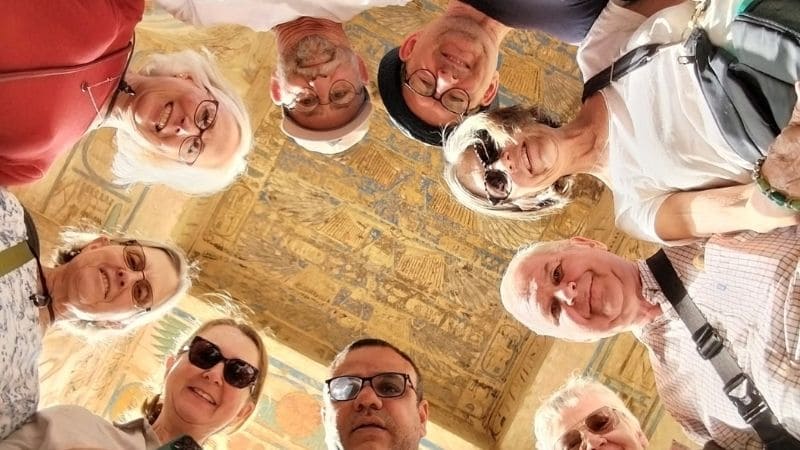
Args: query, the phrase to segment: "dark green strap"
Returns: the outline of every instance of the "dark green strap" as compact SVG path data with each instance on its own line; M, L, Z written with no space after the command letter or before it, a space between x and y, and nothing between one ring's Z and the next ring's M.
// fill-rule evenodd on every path
M34 256L26 240L15 245L0 252L0 277L4 276L20 267L29 261L33 260Z

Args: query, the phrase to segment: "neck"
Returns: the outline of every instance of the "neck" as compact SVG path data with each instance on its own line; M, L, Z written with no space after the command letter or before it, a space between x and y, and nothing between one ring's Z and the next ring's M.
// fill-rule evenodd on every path
M157 436L160 443L163 444L180 437L184 435L188 435L198 443L201 444L206 441L211 434L198 432L197 430L187 430L186 427L178 426L167 419L164 411L163 411L152 425L152 427Z
M123 92L119 92L117 96L111 111L112 114L117 114L130 108L136 96L126 94ZM136 92L139 84L142 80L143 76L129 70L125 75L125 82Z
M652 322L663 314L663 312L658 304L653 304L645 297L641 275L638 265L636 263L632 263L639 275L637 278L638 283L636 290L638 296L639 310L634 322L637 326L642 327Z
M593 175L608 185L607 166L608 124L608 115L604 101L601 96L593 96L586 101L574 119L562 127L561 131L564 135L566 144L565 148L573 149L570 155L570 170L565 173L583 173Z
M41 282L47 287L51 300L51 304L54 311L54 323L64 319L68 316L66 307L68 300L66 295L61 288L63 284L63 265L56 267L42 267L45 279ZM51 325L47 308L40 308L39 312L40 322L45 329Z
M511 30L511 28L490 17L473 7L458 0L451 0L444 13L443 18L452 17L465 17L470 19L481 25L486 32L491 35L499 49L501 42Z
M272 28L276 35L277 49L279 54L285 54L293 50L300 41L304 38L311 35L317 35L327 39L336 45L350 47L350 42L345 33L342 24L325 19L306 17L302 17L292 21L280 24Z

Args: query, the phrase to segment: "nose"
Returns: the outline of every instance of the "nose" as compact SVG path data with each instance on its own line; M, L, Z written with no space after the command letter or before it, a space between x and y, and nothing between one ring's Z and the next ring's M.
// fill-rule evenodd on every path
M217 385L222 385L223 379L224 364L219 363L209 369L205 370L202 375L205 379Z
M195 122L194 117L187 115L182 112L179 120L178 120L175 132L177 136L188 136L197 135L200 131Z
M598 449L605 445L608 441L602 436L598 436L588 431L584 432L584 442L583 449L588 450Z
M378 397L372 387L371 383L362 386L361 390L353 401L355 402L355 408L358 412L366 408L378 410L382 408L382 399Z
M131 284L141 278L141 274L126 267L121 267L116 270L116 274L117 282L121 289Z
M572 306L577 295L577 284L573 281L568 281L570 282L563 283L561 287L555 292L555 296L557 299L570 306Z

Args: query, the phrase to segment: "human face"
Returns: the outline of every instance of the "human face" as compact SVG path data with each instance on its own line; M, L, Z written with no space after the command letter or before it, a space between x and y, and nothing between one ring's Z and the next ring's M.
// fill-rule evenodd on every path
M367 98L365 87L368 77L365 64L349 47L338 46L326 38L318 35L312 35L304 38L285 54L279 56L278 67L271 80L271 95L275 103L286 107L286 114L300 126L314 130L329 130L338 128L352 121L358 114ZM315 108L303 108L295 107L314 97L319 101Z
M607 393L594 390L587 390L577 403L569 405L563 409L559 418L553 425L550 436L554 439L552 450L588 450L597 449L620 450L642 450L647 447L648 442L638 423L626 414L627 409L618 398ZM604 417L609 419L605 427L600 427ZM599 430L595 432L591 431L591 427ZM590 422L587 427L587 417Z
M474 20L466 17L446 15L434 20L417 32L407 37L400 48L399 57L404 63L407 76L425 68L436 76L434 98L419 95L405 85L401 87L403 97L410 110L423 121L434 126L443 126L460 120L460 115L448 110L438 99L451 89L460 89L466 92L471 100L468 111L491 104L499 86L499 74L496 69L499 51L499 42L495 42L490 34Z
M68 307L85 319L106 318L127 318L148 308L156 307L175 293L179 284L179 276L169 256L164 250L135 244L125 245L111 241L107 238L101 237L86 246L68 263L63 266L62 282L56 286L54 296L65 296ZM149 284L149 295L143 292ZM142 301L147 297L153 301Z
M190 362L188 354L183 352L174 360L168 362L168 370L165 381L163 419L170 422L177 429L193 436L208 436L230 425L245 419L252 411L255 406L250 396L252 391L248 388L237 388L225 382L224 371L225 364L221 361L209 369L203 369ZM241 360L257 368L260 362L259 352L256 344L236 327L225 325L218 325L202 331L197 335L218 347L225 358Z
M525 250L513 258L501 284L501 294L504 306L519 320L537 333L575 341L592 341L613 335L643 325L652 307L643 298L638 268L635 263L628 261L609 252L602 243L580 237L550 245L565 245L561 250L534 252Z
M563 160L565 154L559 129L540 124L534 122L521 132L514 135L509 143L503 147L496 147L485 135L482 142L465 149L456 163L456 177L465 189L493 204L512 202L517 199L536 194L550 186L563 176L569 175L566 165Z
M191 165L204 168L214 168L227 164L235 154L241 138L237 123L231 112L222 104L218 104L215 120L203 131L204 120L197 121L199 115L202 120L203 105L209 105L211 101L217 101L210 92L184 76L139 76L135 85L136 93L130 105L134 122L138 133L157 148L159 156L185 164L189 163L181 152L181 145L190 137L202 135L203 150Z
M417 401L417 393L408 386L402 396L393 398L384 398L377 396L371 384L366 384L352 401L336 401L326 400L326 420L334 420L339 442L344 450L375 449L409 450L418 448L420 441L425 434L428 411L427 400ZM408 374L413 385L417 385L416 375L411 365L391 349L382 347L364 347L349 352L342 363L332 372L331 377L348 376L371 377L377 374L391 372Z

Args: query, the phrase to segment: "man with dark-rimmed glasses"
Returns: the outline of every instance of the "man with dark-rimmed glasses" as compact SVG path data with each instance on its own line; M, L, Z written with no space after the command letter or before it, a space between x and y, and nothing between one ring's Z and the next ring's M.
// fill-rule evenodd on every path
M423 399L423 388L421 375L412 359L406 354L393 345L383 340L369 338L352 342L334 358L330 368L330 378L324 382L323 393L325 406L323 411L327 445L330 450L380 449L405 450L417 449L421 440L425 435L428 412L428 401Z

